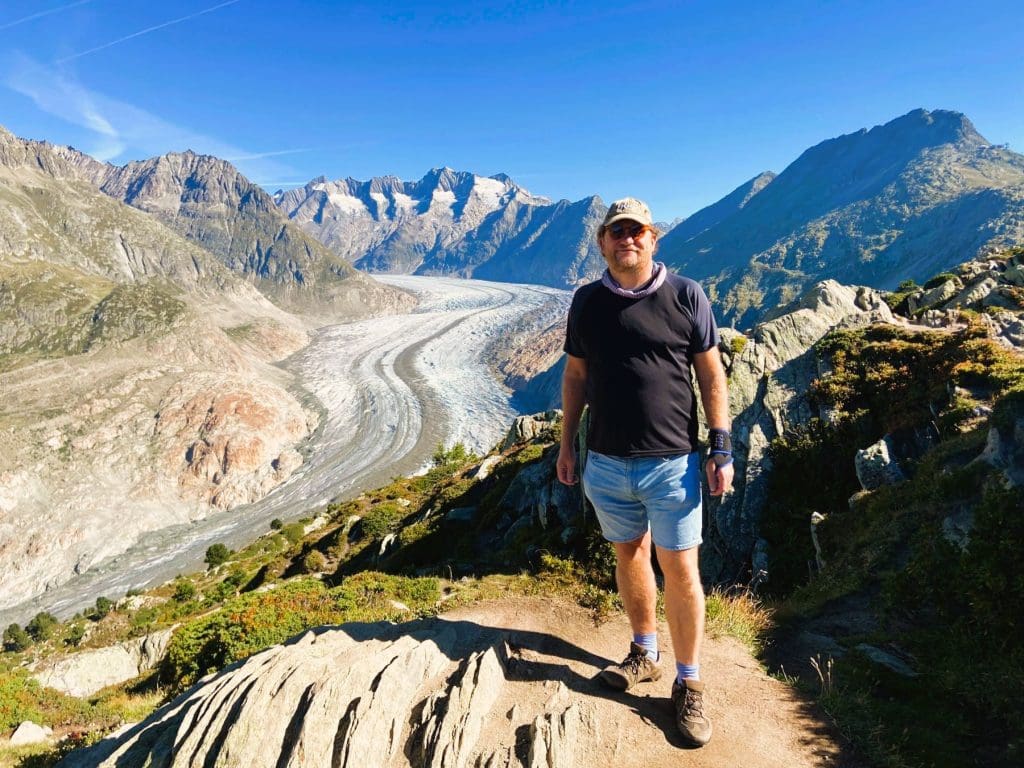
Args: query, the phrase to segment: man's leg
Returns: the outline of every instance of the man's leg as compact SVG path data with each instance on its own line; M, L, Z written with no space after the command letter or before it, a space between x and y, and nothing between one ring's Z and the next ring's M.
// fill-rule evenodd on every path
M665 576L665 597L666 613L677 664L677 677L672 687L671 696L676 713L677 726L688 743L699 747L707 744L712 734L712 722L705 712L704 684L699 680L699 659L704 630L705 600L698 567L698 547L681 550L672 550L656 547L659 563Z
M655 633L657 629L656 617L657 589L654 572L651 561L651 536L649 531L640 538L631 542L614 544L616 555L616 583L634 635Z
M626 691L639 683L658 680L662 676L657 655L651 645L656 648L657 619L656 614L657 588L651 558L651 537L649 532L634 541L614 544L616 552L616 580L620 595L630 621L634 639L627 656L621 663L611 665L602 671L600 677L609 686Z
M698 666L704 631L705 597L698 565L698 547L678 551L656 547L657 558L665 579L665 609L676 662L691 666Z

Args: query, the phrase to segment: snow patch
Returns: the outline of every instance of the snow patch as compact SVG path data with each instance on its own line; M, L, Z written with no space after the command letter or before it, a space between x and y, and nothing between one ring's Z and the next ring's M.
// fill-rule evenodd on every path
M431 207L438 205L442 205L450 208L457 198L454 192L450 190L433 190L432 197Z
M506 191L506 186L503 182L493 179L485 177L476 177L471 195L478 198L480 202L490 209L494 209L499 206L500 200Z
M394 197L396 209L401 210L410 210L415 208L419 203L419 201L404 193L399 192L395 192Z
M331 204L343 212L348 214L369 213L368 209L363 201L353 196L341 192L333 191L328 193L328 199Z

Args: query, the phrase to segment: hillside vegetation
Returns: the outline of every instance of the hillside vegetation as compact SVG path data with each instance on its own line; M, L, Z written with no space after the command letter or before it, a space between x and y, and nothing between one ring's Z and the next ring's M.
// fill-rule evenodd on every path
M772 444L768 501L761 533L770 543L770 578L760 599L741 586L721 585L708 599L708 631L742 637L772 671L813 692L855 748L872 766L1008 766L1020 763L1024 658L1018 617L1024 614L1024 582L1015 558L1024 542L1024 509L1020 491L1024 429L1024 358L990 336L986 313L963 309L940 328L896 324L836 329L819 342L814 354L828 363L810 391L820 417L787 431ZM526 417L516 424L515 437L482 461L459 446L437 450L432 469L292 521L274 521L269 532L237 553L217 544L207 553L208 569L113 604L101 596L92 612L62 623L40 614L26 627L7 627L0 692L0 728L8 733L25 718L44 723L71 737L55 748L7 754L12 765L48 765L65 750L141 716L209 673L317 625L428 616L481 598L556 593L569 596L601 617L620 609L613 588L613 560L577 490L560 485L553 474L560 422ZM96 649L174 628L161 662L142 676L78 699L41 687L25 665L73 649ZM855 469L857 452L886 436L903 479L863 491ZM888 298L897 310L921 290L908 285Z

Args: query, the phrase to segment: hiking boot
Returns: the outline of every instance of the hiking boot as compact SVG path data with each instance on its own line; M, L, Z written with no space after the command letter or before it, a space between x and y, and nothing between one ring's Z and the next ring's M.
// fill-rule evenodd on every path
M695 746L703 746L709 742L712 734L712 723L704 711L704 683L698 680L686 679L682 682L676 681L673 685L671 696L676 712L676 722L680 732L689 743Z
M648 657L647 652L643 647L635 643L631 643L629 653L621 663L608 666L600 674L601 680L610 687L621 690L627 690L639 683L658 680L661 676L661 671L657 664Z

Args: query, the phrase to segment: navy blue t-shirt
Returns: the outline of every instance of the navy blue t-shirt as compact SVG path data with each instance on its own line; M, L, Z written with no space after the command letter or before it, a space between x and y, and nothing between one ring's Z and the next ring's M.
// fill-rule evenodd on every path
M620 296L597 281L577 289L569 311L564 352L584 359L587 367L586 401L590 408L588 448L603 454L618 456L666 456L693 452L697 447L697 406L691 379L692 356L718 344L718 331L708 299L697 282L670 272L656 292L639 299Z

